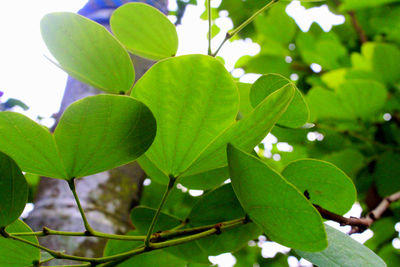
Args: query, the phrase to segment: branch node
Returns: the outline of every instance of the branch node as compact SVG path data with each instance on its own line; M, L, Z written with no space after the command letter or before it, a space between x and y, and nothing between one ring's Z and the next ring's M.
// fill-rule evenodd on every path
M222 225L222 223L219 223L214 226L214 227L216 230L216 235L218 235L222 233L221 229Z
M11 236L6 232L5 227L1 227L0 230L0 235L4 237L4 238L8 238Z

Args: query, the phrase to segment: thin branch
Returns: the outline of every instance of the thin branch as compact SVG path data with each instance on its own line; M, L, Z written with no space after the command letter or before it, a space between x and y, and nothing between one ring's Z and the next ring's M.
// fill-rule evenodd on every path
M175 183L175 182L177 178L171 175L169 177L169 182L166 190L164 194L157 210L149 227L148 232L146 236L146 238L144 242L146 248L149 248L151 237L155 226L158 220L158 218L165 203L170 193L174 187Z
M75 182L75 178L73 178L67 182L72 192L77 205L81 215L85 228L88 233L92 234L95 232L90 225L87 219L83 209L80 202L79 198L76 192Z
M65 236L72 236L76 237L83 236L87 236L103 238L107 239L124 240L139 241L143 241L145 240L145 236L129 236L125 235L109 234L96 231L91 232L93 233L85 232L73 232L59 231L55 230L45 227L44 226L42 231L34 232L27 232L13 233L10 235L15 236L32 236L43 237L52 235Z
M376 221L381 218L385 211L389 208L391 203L395 202L400 200L400 192L397 192L383 199L379 205L374 209L368 213L365 217L360 218L350 217L352 218L347 218L329 211L319 206L314 204L315 209L316 208L323 218L337 222L342 226L348 225L352 227L352 229L349 234L358 233L362 233L367 229Z
M215 57L218 53L222 47L225 43L227 41L233 37L244 28L248 25L259 15L269 8L274 4L280 1L278 0L271 0L271 1L260 9L258 10L250 17L240 25L236 28L226 33L226 35L224 39L220 45L214 53L212 53L212 56Z
M354 11L348 11L348 13L351 19L351 22L353 26L359 37L361 43L363 44L367 42L368 42L368 40L367 36L365 32L359 23L357 19L356 15Z

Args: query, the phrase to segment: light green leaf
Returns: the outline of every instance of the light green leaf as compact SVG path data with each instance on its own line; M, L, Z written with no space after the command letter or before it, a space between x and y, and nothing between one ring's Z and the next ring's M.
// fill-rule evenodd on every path
M389 4L395 2L399 2L399 0L361 0L363 1L355 0L344 0L340 7L340 10L344 12L347 11L351 10L367 8L376 7L382 5Z
M40 261L40 249L34 247L30 245L17 241L5 238L0 235L0 267L25 267L32 266L34 261ZM7 226L5 230L9 233L26 232L33 232L25 223L20 220L18 220L13 223ZM39 244L37 238L33 236L20 237L35 244Z
M356 189L350 178L342 171L332 164L327 162L313 159L303 159L291 163L283 170L282 175L284 177L291 183L297 187L302 192L308 192L310 202L319 205L328 210L338 214L344 214L350 209L356 200Z
M122 6L115 11L111 17L110 22L111 28L116 37L126 46L128 50L134 54L154 60L159 60L165 58L175 56L178 46L178 37L175 27L164 14L155 8L149 5L141 3L130 3Z
M150 267L186 267L186 262L168 253L163 250L156 250L148 252L142 254L136 255L121 263L116 266L123 267L141 266ZM104 252L104 256L110 256L118 254L132 250L141 246L143 246L143 242L114 240L109 240L106 245ZM134 236L139 234L136 232L130 232L126 235Z
M134 160L144 153L150 146L156 134L156 122L150 110L142 103L128 96L106 95L95 95L97 96L87 97L76 102L69 106L62 116L54 134L55 139L68 174L68 178L85 176L107 170L130 162Z
M226 184L206 194L196 203L188 217L189 221L189 225L194 227L199 226L216 224L222 222L246 217L245 213L236 197L231 184ZM209 255L218 255L225 252L236 251L248 243L248 241L256 238L263 232L258 226L253 223L247 223L225 231L218 235L211 236L197 241L200 247Z
M365 166L363 153L362 155L359 150L351 148L347 148L349 149L344 149L337 152L332 153L325 156L322 159L329 162L333 164L346 173L350 178L355 179L358 172L361 168ZM335 146L337 146L339 140L335 139L337 140L332 140Z
M157 63L139 80L133 89L132 95L147 105L153 113L157 122L157 133L154 143L146 153L146 157L160 170L166 174L179 175L193 163L200 153L206 149L209 144L235 122L239 104L238 91L230 75L219 61L209 56L197 55L188 55L164 60Z
M134 81L134 71L132 63L127 52L123 47L104 27L82 16L72 13L61 12L48 14L41 20L41 30L42 36L48 48L60 65L68 74L81 81L107 92L114 93L126 92L130 89Z
M386 265L381 258L380 258L372 251L349 236L325 224L325 228L328 236L328 246L324 251L313 253L296 250L296 253L307 260L319 266L330 267L361 267L359 266L368 267L385 267Z
M308 103L310 107L311 113L313 113L320 119L324 119L329 118L334 119L351 120L358 119L369 120L374 119L374 115L384 106L387 96L386 88L381 84L372 80L350 80L343 83L337 88L336 92L317 87L310 90L307 96Z
M291 84L289 84L274 92L264 99L253 111L253 112L236 123L210 145L202 154L187 172L184 176L187 176L201 173L206 171L224 167L227 165L226 153L226 147L227 143L231 143L248 152L251 152L255 146L259 144L272 128L280 117L284 112L293 98L295 90ZM227 177L223 177L220 181L224 181Z
M212 188L214 188L222 184L229 176L229 172L227 166L224 167L215 169L207 171L192 175L184 176L179 179L179 182L186 187L190 189L205 190Z
M26 181L20 169L12 158L1 152L0 153L0 220L0 227L4 227L15 221L22 213L25 207L27 201L28 193L28 186Z
M48 177L57 178L67 178L65 170L58 153L54 138L47 129L39 125L30 119L21 114L12 112L0 112L0 150L7 154L15 160L22 171L38 174Z
M251 220L262 227L267 236L272 240L286 246L307 251L321 251L327 247L326 233L325 233L321 217L318 212L300 191L260 160L228 144L227 154L228 152L229 169L234 190L245 212L249 215Z
M293 128L297 128L302 126L308 121L309 117L309 112L308 107L301 93L291 81L282 76L278 74L268 74L260 77L253 85L250 91L250 101L252 106L255 107L264 100L267 96L286 85L290 84L296 89L294 97L291 103L288 107L286 111L279 120L277 124L284 126Z

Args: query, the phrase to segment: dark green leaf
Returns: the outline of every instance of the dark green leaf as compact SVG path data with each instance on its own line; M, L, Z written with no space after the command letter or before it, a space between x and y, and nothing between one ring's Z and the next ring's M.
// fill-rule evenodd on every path
M0 235L0 267L25 267L32 266L34 261L40 261L40 249L34 247L30 245L17 241L5 238ZM6 231L9 233L26 232L33 232L23 221L18 220L6 227ZM22 238L33 243L38 244L38 239L34 236L21 237Z
M210 225L245 217L245 213L239 203L232 188L232 184L226 184L204 195L196 204L193 208L188 218L189 220L189 225L195 227L205 225ZM218 235L211 236L197 241L199 246L209 255L218 255L225 252L235 251L246 245L248 241L257 238L262 232L260 228L253 223L248 223L225 231Z
M304 196L304 195L277 173L272 170L264 163L255 157L235 148L231 145L228 145L228 151L229 169L234 190L243 208L254 222L261 226L268 237L272 240L292 248L299 248L309 251L320 251L326 248L327 245L326 234L323 227L322 219L318 212Z
M16 220L20 216L24 209L27 201L28 193L28 188L26 180L21 171L17 165L12 158L1 152L0 153L0 220L0 227L4 227L10 224Z

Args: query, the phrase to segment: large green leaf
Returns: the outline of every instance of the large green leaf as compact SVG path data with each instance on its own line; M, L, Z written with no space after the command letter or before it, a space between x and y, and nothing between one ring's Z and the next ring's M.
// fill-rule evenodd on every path
M198 226L216 224L222 222L245 217L245 213L236 197L231 184L226 184L206 194L196 203L188 217L189 221L189 225L194 227ZM253 223L248 223L244 225L241 225L223 232L219 235L211 236L197 241L201 248L210 255L217 255L226 252L236 251L245 245L250 240L257 238L262 232L260 228Z
M47 129L39 125L30 119L21 114L12 112L0 112L0 150L4 152L14 159L22 171L38 174L49 177L58 178L66 178L67 176L64 167L62 163L53 137Z
M82 99L69 106L62 116L53 136L46 129L20 114L9 112L0 112L0 149L15 159L23 171L54 178L69 179L93 174L119 166L134 160L145 152L152 142L156 132L156 122L150 110L142 103L128 96L110 95L98 95Z
M291 84L289 84L274 92L267 97L254 109L252 113L246 116L236 123L212 143L202 154L187 172L185 176L193 175L223 167L227 166L226 149L227 143L231 143L248 152L251 152L255 146L259 144L272 128L287 108L293 98L295 89ZM220 179L221 183L228 177L216 177L216 179Z
M209 56L197 55L188 55L164 60L157 63L139 80L133 89L132 95L147 105L153 113L157 122L157 133L154 143L146 153L146 157L159 169L166 174L179 175L192 164L201 152L205 150L212 141L234 123L238 110L239 102L238 91L230 75L219 61Z
M186 267L186 262L168 253L163 250L154 250L142 254L136 255L125 261L116 266L123 267L139 266L152 267ZM143 242L114 240L109 240L106 245L104 252L104 256L109 256L118 254L132 250L141 246L143 246ZM130 232L126 235L138 235L138 232Z
M175 27L164 14L155 8L149 5L141 3L129 3L118 8L111 17L110 22L111 28L116 37L124 44L129 51L140 56L154 60L159 60L165 58L175 56L178 46L178 37Z
M353 205L356 199L356 189L350 178L342 171L330 163L313 159L305 159L292 162L283 170L282 174L287 180L298 188L302 192L308 192L310 202L321 206L326 209L335 213L342 214L346 213Z
M308 107L301 93L291 81L282 76L278 74L268 74L260 77L253 85L250 91L250 101L253 107L255 107L261 103L267 96L285 86L291 84L296 89L294 97L291 103L288 107L286 111L281 117L277 123L280 125L288 127L295 128L303 126L308 121L309 117L309 112Z
M382 5L391 3L395 2L399 2L399 0L365 0L361 1L357 0L344 0L340 7L340 10L343 11L347 11L357 9L367 8L376 7Z
M68 178L85 176L103 171L125 164L134 160L144 153L150 146L156 134L156 122L150 110L142 103L128 96L104 95L97 95L80 100L70 105L61 118L54 134L55 139L68 174Z
M328 236L328 246L324 251L313 253L296 250L296 253L307 260L319 266L330 267L358 267L362 266L369 267L385 267L386 265L381 258L378 257L374 252L345 234L325 224L325 228Z
M123 47L104 27L84 17L73 13L60 12L48 14L41 20L41 28L42 36L48 48L63 69L75 78L102 90L112 93L126 92L130 89L134 81L134 71L132 63L127 52Z
M27 201L28 193L28 186L26 181L20 169L13 159L0 151L0 218L0 227L4 227L8 225L14 221L20 216L24 209Z
M320 251L326 248L327 244L326 236L321 217L318 212L300 191L260 160L228 144L227 154L228 152L229 169L234 190L243 208L254 222L261 226L265 233L270 239L288 247L300 249L307 251Z
M33 266L33 261L40 261L40 249L34 247L30 245L17 241L5 238L0 235L0 266L5 267L24 267ZM25 223L20 220L18 220L13 223L7 226L5 230L9 233L26 232L33 232ZM38 244L38 239L34 236L20 237L33 243Z

